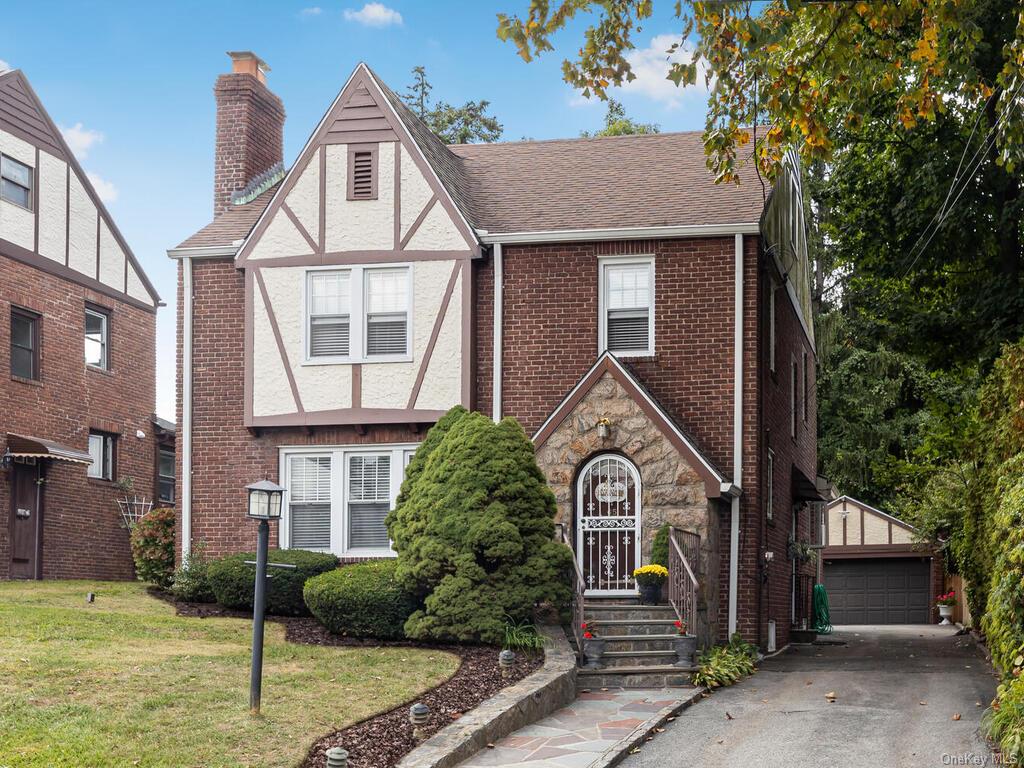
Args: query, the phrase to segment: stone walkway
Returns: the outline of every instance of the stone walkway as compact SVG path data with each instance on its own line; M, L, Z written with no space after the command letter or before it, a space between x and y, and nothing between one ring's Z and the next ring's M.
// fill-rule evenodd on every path
M607 765L605 760L642 734L670 711L692 698L695 692L693 688L669 689L612 689L582 693L572 704L557 711L545 719L519 730L460 764L459 768L584 768Z

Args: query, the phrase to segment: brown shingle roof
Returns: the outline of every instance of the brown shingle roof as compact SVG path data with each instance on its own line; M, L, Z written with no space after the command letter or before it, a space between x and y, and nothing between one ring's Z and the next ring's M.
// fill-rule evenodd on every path
M265 191L249 203L232 207L178 245L177 248L185 248L230 245L234 242L247 236L269 203L280 184L277 184Z
M609 228L749 223L758 221L763 207L762 187L751 164L740 170L741 185L717 184L706 167L701 132L680 132L649 135L462 145L453 145L449 149L463 160L473 202L475 227L494 233Z

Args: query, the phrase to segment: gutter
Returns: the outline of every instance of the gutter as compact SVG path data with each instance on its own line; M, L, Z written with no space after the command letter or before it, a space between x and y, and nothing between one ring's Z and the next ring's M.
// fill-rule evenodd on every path
M491 233L486 230L476 230L479 240L486 244L520 244L635 239L648 239L682 237L700 237L723 236L742 234L757 234L759 230L759 222L741 222L728 224L606 228L567 230L546 230L500 233Z
M232 257L236 255L240 244L240 240L235 243L228 245L209 246L189 247L169 249L167 252L168 257L178 260L203 259L210 259Z
M182 260L183 281L182 292L183 301L182 314L182 382L181 449L181 490L180 494L181 508L181 550L183 559L191 552L192 433L192 373L193 339L192 331L193 315L193 296L192 259L185 256Z
M743 233L735 232L734 270L735 274L734 297L734 316L735 320L734 351L733 475L733 483L738 489L742 489L743 405L743 250L744 239ZM730 541L728 617L728 636L730 637L737 631L738 581L738 568L740 525L740 495L733 495L730 504Z
M502 417L502 370L503 360L502 356L503 324L503 247L501 242L496 242L493 248L493 278L494 282L493 299L493 342L492 355L493 361L492 384L492 417L495 422L499 422Z

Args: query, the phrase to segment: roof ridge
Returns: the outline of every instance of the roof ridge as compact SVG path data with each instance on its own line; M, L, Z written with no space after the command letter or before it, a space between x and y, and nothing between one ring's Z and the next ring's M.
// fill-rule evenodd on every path
M453 152L456 148L482 148L500 146L549 144L554 143L581 143L591 141L597 142L630 139L648 139L660 137L672 137L694 135L703 135L703 130L693 130L691 131L669 131L656 133L619 135L613 136L600 136L558 137L542 139L524 139L509 141L479 142L460 144L450 144L445 146Z

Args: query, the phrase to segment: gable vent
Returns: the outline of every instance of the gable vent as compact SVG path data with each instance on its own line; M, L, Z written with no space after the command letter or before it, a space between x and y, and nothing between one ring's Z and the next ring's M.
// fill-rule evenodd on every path
M371 199L375 197L374 170L374 153L368 152L354 152L352 156L352 172L351 199Z

